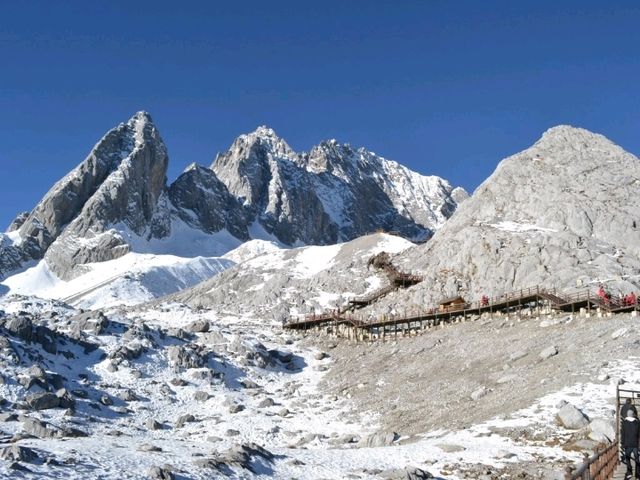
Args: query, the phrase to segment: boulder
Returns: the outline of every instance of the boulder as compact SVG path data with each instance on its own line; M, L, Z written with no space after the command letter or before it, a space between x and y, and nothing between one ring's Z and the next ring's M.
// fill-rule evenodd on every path
M560 408L557 413L557 419L561 425L568 429L575 430L583 428L589 425L589 421L585 414L577 408L571 404L567 403Z
M83 332L87 332L95 335L99 335L105 332L109 325L109 321L102 311L97 312L93 311L89 311L77 315L69 319L72 324L72 332L77 335Z
M558 354L558 348L555 346L549 346L540 352L539 357L541 360L545 360L549 358Z
M391 445L399 439L398 433L391 431L385 432L377 432L367 436L361 439L358 445L361 447L367 447L371 448L389 446Z
M210 325L208 321L207 320L199 319L200 320L196 320L189 324L186 328L187 331L195 333L205 333L209 331Z
M184 414L186 415L181 415L177 420L175 426L175 428L180 428L186 424L184 423L191 422L195 422L195 417L191 414Z
M275 403L273 399L268 397L258 403L257 407L260 408L265 408L273 406Z
M33 410L42 410L54 408L58 408L60 405L60 398L56 394L47 392L42 392L29 395L26 398L26 402L29 407Z
M293 353L289 351L273 349L268 351L272 358L277 361L281 363L288 363L292 361L293 357Z
M12 318L5 323L5 327L10 333L19 338L25 341L30 342L32 341L33 327L31 320L22 316L18 316Z
M202 356L194 349L188 349L183 346L176 345L168 347L167 352L168 359L173 365L175 367L179 369L194 368L200 368L204 367L207 359Z
M609 443L613 441L615 437L615 425L614 421L602 418L596 418L590 422L589 427L589 438L597 442L603 442Z
M201 391L196 391L193 396L194 400L198 401L203 402L208 400L210 396L207 392Z
M162 424L158 422L154 419L148 419L145 423L146 428L149 430L160 430L163 428Z
M69 391L65 388L62 388L56 391L56 396L59 400L59 407L66 409L75 409L75 400Z
M147 473L147 477L152 480L174 480L174 476L171 470L166 466L162 467L156 466L152 466L154 467L150 467Z
M26 463L32 462L38 458L38 454L32 449L27 447L16 445L12 445L0 449L0 457L4 460L11 461L28 462Z
M380 472L380 478L386 480L425 480L434 478L433 475L428 472L416 467L405 467L407 468L395 469L391 469Z
M58 432L54 429L50 428L48 424L37 419L29 417L24 417L22 420L23 428L24 432L30 435L34 436L38 438L54 438Z
M477 388L470 394L470 398L474 401L476 401L483 397L489 393L489 391L485 386L481 386Z
M254 469L252 464L254 461L269 462L273 461L273 454L267 450L251 442L250 444L236 445L226 451L221 453L216 456L215 461L218 465L224 465L238 467L257 473Z

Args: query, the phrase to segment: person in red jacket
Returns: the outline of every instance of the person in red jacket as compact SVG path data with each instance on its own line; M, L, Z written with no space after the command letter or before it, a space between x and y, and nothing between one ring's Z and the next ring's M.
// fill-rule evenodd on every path
M626 470L625 479L630 479L632 476L632 471L631 458L633 457L635 461L635 478L640 480L640 462L638 449L640 437L640 423L636 417L636 411L632 408L628 408L626 411L626 415L621 424L621 444L623 448L623 462L626 466Z

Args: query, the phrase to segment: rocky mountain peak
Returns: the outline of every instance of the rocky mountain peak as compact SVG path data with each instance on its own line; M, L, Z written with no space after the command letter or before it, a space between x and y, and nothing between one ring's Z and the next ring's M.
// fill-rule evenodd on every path
M604 137L579 128L560 126L547 131L533 146L502 161L496 170L457 211L426 245L419 247L409 262L428 274L426 285L440 285L441 291L429 293L432 300L459 294L475 300L482 294L490 295L538 284L566 289L593 285L605 280L624 294L637 287L638 281L635 273L640 267L640 250L638 242L640 201L640 161Z
M109 260L146 247L148 241L169 237L176 221L176 234L213 235L224 230L219 238L229 235L240 241L267 235L285 244L328 244L348 240L380 229L397 232L410 239L428 238L456 208L458 200L452 196L452 187L445 180L420 175L364 149L355 149L334 139L322 142L308 153L297 154L272 128L262 126L237 138L226 152L219 154L210 168L195 164L190 164L171 186L166 183L168 160L167 149L149 113L140 111L101 138L84 161L53 186L33 210L17 219L10 228L19 230L2 241L5 246L12 242L11 261L1 261L9 271L24 260L45 258L51 269L62 278L72 278L81 264Z
M70 269L76 264L113 258L129 251L120 239L106 233L113 225L122 224L138 235L162 236L166 231L166 222L161 228L157 218L157 205L166 187L166 174L168 163L167 150L149 114L145 112L138 112L130 120L115 127L99 140L84 161L53 186L24 221L19 230L27 258L40 258L46 254L52 269L62 276L68 276Z
M301 154L299 161L302 166L313 173L321 173L326 172L340 175L344 175L345 171L355 164L357 160L356 153L349 144L341 144L334 139L321 141L320 144L312 148L308 154Z
M568 125L559 125L545 131L541 137L530 149L546 151L553 150L559 152L573 152L574 154L568 153L569 156L576 157L575 152L588 150L591 152L603 150L614 150L619 153L624 151L604 136L582 128L575 127Z

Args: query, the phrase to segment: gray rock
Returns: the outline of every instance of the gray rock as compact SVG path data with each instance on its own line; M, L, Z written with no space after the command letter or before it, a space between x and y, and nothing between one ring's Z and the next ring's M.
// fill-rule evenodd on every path
M57 430L49 427L47 423L41 421L34 418L29 417L25 417L21 420L24 432L30 435L32 435L38 438L54 438L57 434Z
M567 403L558 410L557 414L557 418L560 424L566 428L569 429L575 430L583 428L589 425L589 420L581 411L571 404Z
M193 348L187 348L184 346L175 345L168 347L167 351L168 359L175 367L180 369L193 368L199 368L204 367L206 363L206 359Z
M0 413L0 421L3 422L11 422L16 421L18 420L18 416L16 413L10 412L2 412L4 413Z
M24 446L12 445L4 448L0 448L0 458L7 461L12 461L25 462L29 463L32 462L38 458L38 454L32 449Z
M186 414L185 415L181 415L177 420L175 426L175 428L180 428L189 422L195 422L196 420L193 414Z
M260 387L257 383L249 379L243 379L238 382L245 388L248 389L256 389Z
M545 360L549 358L558 354L558 348L555 346L551 346L544 349L540 352L539 357L541 360Z
M188 382L183 379L178 377L175 377L170 380L170 383L175 386L184 386L188 385Z
M60 405L60 398L55 394L47 392L42 392L29 395L26 398L27 405L33 410L42 410L54 408L58 408Z
M207 392L201 391L196 391L193 396L194 400L198 401L203 402L208 400L210 396Z
M208 332L210 327L209 321L205 320L196 320L188 325L186 328L188 331L196 333L201 333Z
M589 423L589 438L597 442L610 443L615 439L615 422L612 420L600 418L596 418Z
M476 401L485 396L489 393L489 390L484 386L480 386L471 393L470 398L474 401Z
M242 468L250 471L254 473L258 473L254 469L252 463L257 460L263 462L271 463L273 459L273 454L264 448L252 443L248 444L236 445L218 455L215 460L216 465L224 465Z
M163 427L163 425L155 420L156 419L147 419L145 423L145 427L149 430L161 430Z
M154 480L174 480L175 477L170 469L166 467L152 466L154 467L150 467L147 473L148 478Z
M368 447L372 448L379 447L390 446L399 439L398 433L390 431L386 432L377 432L362 438L358 444L361 447Z
M81 313L68 319L72 324L72 332L78 334L82 332L87 332L96 335L102 334L109 327L109 322L103 312L99 311L98 312L90 311L89 312Z
M322 360L328 357L328 354L325 352L319 351L314 354L314 358L317 360Z
M435 478L430 473L419 468L415 467L407 467L402 469L392 469L386 470L380 473L380 478L387 480L423 480Z
M159 447L152 444L144 443L140 445L139 445L137 449L138 451L147 452L161 452L162 448Z
M75 409L75 400L70 392L64 388L62 388L56 391L56 395L59 400L59 407L66 409Z
M126 390L118 395L118 398L126 402L138 401L139 397L131 390L130 389L126 389Z
M259 402L257 406L259 408L267 408L272 406L276 404L275 403L273 399L268 397Z
M244 405L240 404L233 404L228 407L228 412L232 414L238 413L244 410L245 409Z

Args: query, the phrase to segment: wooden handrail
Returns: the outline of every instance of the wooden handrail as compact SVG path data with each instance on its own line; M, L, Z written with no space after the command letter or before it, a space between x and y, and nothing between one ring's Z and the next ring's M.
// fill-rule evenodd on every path
M582 461L576 468L569 466L565 472L565 480L608 480L612 479L618 464L618 444L617 440L611 444L594 452L590 457L586 452Z

